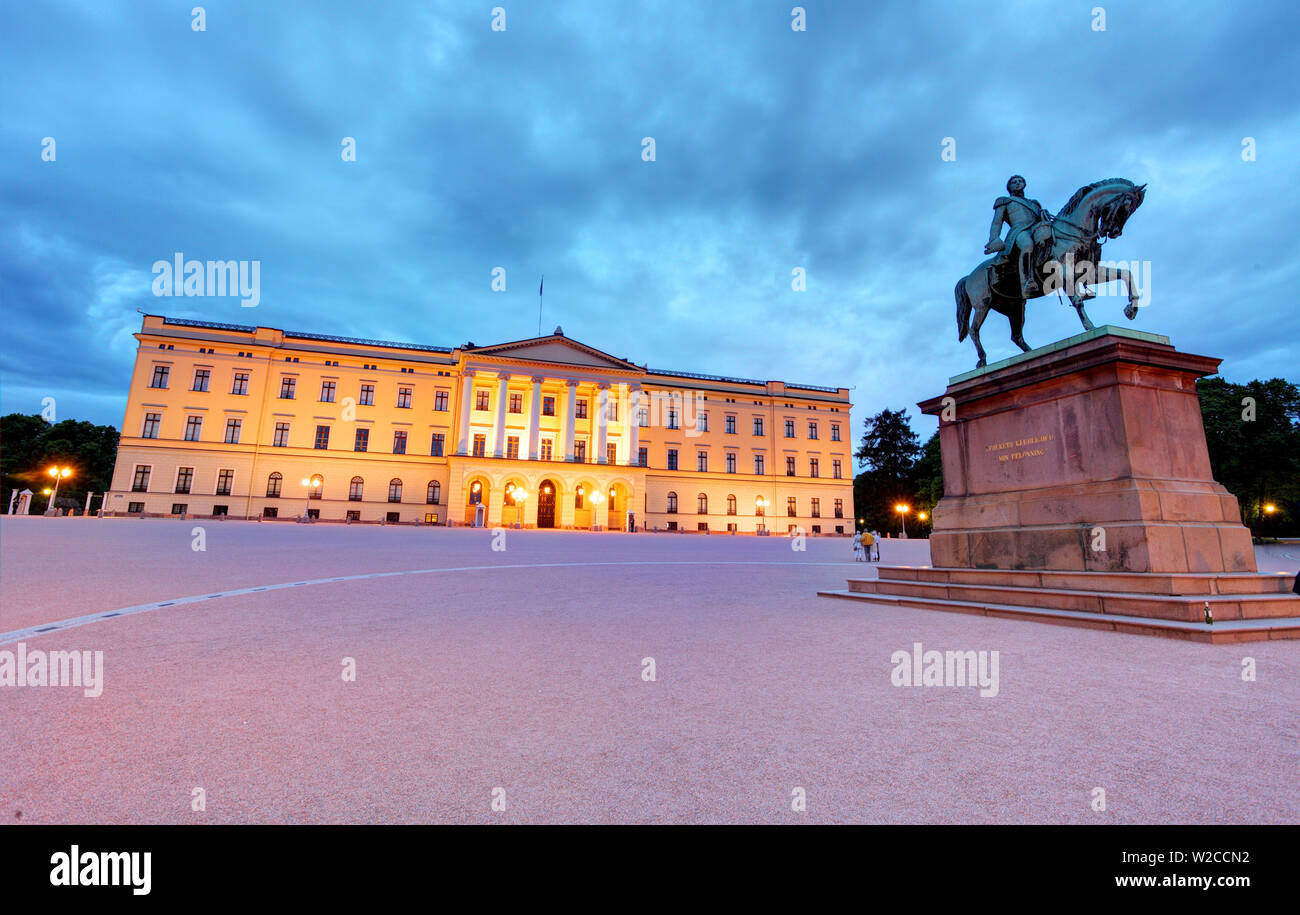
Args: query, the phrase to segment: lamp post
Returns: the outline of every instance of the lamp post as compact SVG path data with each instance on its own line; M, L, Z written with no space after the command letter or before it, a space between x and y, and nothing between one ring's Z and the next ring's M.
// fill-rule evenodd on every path
M592 514L592 530L599 530L600 526L598 523L600 506L605 501L605 497L601 491L597 490L591 494L590 498L593 505Z
M756 511L760 519L758 523L758 533L761 535L765 533L765 509L768 503L764 496L759 495L756 499L755 503L756 507Z
M907 535L905 523L906 515L910 510L908 505L900 503L895 506L896 513L897 511L900 516L900 522L902 530L902 539L907 539Z
M48 473L54 480L54 486L45 513L48 516L56 514L57 510L55 506L59 484L61 480L70 476L72 472L72 468L55 466L48 469Z
M306 521L309 517L308 513L313 491L320 488L320 481L315 478L303 478L302 483L306 491L303 520Z
M522 529L524 516L524 504L529 495L529 493L521 487L516 487L512 493L518 507L518 511L516 523L519 528Z

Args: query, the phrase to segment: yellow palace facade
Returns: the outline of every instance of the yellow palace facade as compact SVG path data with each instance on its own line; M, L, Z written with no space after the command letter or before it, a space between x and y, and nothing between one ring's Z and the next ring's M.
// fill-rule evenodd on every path
M567 338L560 329L547 336L487 346L438 347L147 316L143 323L106 514L236 517L608 530L853 533L849 390L651 369Z

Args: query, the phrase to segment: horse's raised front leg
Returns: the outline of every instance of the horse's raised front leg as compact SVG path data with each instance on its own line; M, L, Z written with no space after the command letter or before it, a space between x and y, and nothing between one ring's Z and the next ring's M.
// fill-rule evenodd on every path
M976 307L971 323L970 336L978 354L978 360L976 368L982 368L986 366L986 354L980 339L979 330L988 312L988 304L981 304Z
M1123 283L1128 299L1128 304L1124 310L1125 317L1132 320L1136 317L1139 299L1135 292L1131 274L1128 269L1120 267L1111 267L1103 265L1097 265L1096 283L1102 283L1117 279Z

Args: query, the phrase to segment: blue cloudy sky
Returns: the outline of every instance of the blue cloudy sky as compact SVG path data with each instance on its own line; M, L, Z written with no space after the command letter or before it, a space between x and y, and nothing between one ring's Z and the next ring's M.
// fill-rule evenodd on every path
M1079 185L1114 175L1149 184L1145 203L1107 255L1150 263L1148 298L1133 327L1169 335L1179 348L1223 357L1228 378L1299 377L1296 339L1299 101L1295 90L1300 9L1292 0L1239 2L805 2L807 31L791 30L791 1L631 2L208 2L205 32L191 30L192 2L0 3L0 10L0 411L39 412L42 397L55 396L60 416L120 424L140 317L136 311L328 333L450 345L519 339L537 332L538 274L546 273L545 327L653 367L854 387L855 418L940 393L949 376L974 366L973 349L956 341L952 285L981 259L993 202L1012 171L1054 212ZM261 304L250 310L233 298L154 298L150 265L173 256L261 261ZM1075 314L1052 298L1032 302L1026 337L1037 346L1079 331ZM1005 320L992 315L983 334L992 360L1013 354ZM1126 324L1118 297L1090 303L1094 322ZM491 291L491 270L506 268L507 291ZM355 137L357 161L341 161L342 138ZM506 9L506 31L491 30L494 5ZM793 268L806 269L807 291L791 290ZM656 139L656 162L641 159L645 136ZM56 161L42 161L43 138L55 138ZM940 158L944 137L955 140L955 162ZM1245 137L1254 138L1257 160L1242 161ZM1094 6L1105 7L1105 31L1094 30Z

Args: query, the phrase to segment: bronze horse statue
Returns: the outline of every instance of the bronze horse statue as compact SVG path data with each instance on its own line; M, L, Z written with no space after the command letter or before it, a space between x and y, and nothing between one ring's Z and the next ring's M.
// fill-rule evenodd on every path
M1081 187L1055 217L1050 218L1051 240L1035 248L1032 268L1040 283L1041 295L1065 289L1086 331L1094 328L1084 309L1084 302L1095 295L1085 290L1087 282L1099 284L1118 279L1124 283L1129 302L1123 313L1130 321L1136 317L1138 304L1129 270L1100 264L1101 244L1108 239L1119 237L1129 217L1143 202L1145 188L1125 179L1111 178ZM1032 349L1023 339L1026 299L1021 291L1016 266L998 254L980 263L972 272L957 282L955 289L959 342L969 334L979 355L977 368L988 364L978 332L990 308L1009 317L1012 339L1024 352ZM1076 287L1075 264L1091 268L1082 293Z

